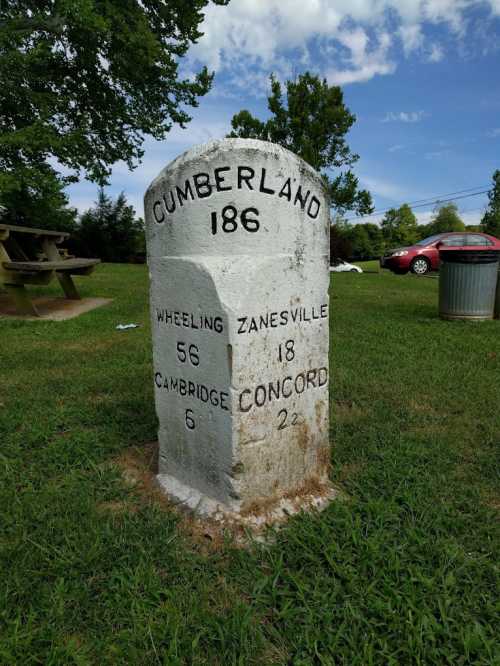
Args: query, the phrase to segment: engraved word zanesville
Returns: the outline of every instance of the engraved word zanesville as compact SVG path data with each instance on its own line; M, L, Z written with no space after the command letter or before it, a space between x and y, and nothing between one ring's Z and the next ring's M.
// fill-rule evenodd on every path
M238 325L237 334L248 334L271 328L277 328L293 324L310 323L314 321L328 317L328 307L326 303L319 306L301 306L277 311L267 311L263 314L252 316L248 315L237 318ZM214 331L221 334L224 330L223 317L204 314L197 314L164 308L156 308L157 325L170 326L200 330Z

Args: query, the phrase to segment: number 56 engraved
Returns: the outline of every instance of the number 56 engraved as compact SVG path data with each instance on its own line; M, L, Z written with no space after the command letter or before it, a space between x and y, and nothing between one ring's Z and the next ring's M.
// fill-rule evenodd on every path
M192 344L187 347L186 342L179 341L176 348L177 350L177 358L181 363L185 363L189 358L189 362L194 366L198 366L200 362L199 355L199 350L196 345Z

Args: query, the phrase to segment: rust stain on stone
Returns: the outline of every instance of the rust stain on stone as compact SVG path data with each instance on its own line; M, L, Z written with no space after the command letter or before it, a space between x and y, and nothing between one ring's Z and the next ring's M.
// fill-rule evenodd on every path
M305 421L296 426L296 441L299 448L304 452L309 448L310 442L310 431L308 423Z
M315 475L306 479L304 482L299 488L286 492L283 496L288 499L301 499L310 496L320 496L325 493L330 491L330 487L322 481Z
M328 474L331 468L331 450L329 446L326 446L318 449L318 466L320 470L324 470L325 474Z
M315 406L316 422L319 431L320 430L322 429L322 423L324 419L324 415L323 415L325 407L325 402L322 400L316 402Z

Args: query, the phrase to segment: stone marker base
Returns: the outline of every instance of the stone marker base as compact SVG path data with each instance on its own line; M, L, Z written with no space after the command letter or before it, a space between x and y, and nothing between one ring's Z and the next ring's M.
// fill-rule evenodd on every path
M111 303L113 299L101 298L84 298L80 300L71 300L60 297L39 297L31 299L40 316L36 317L29 315L20 315L16 310L15 306L6 294L0 294L0 317L4 318L34 321L42 320L57 321L62 321L74 318L82 314L93 310L104 305Z
M257 529L272 524L282 522L292 515L309 510L322 510L341 493L330 484L315 482L293 492L289 492L280 497L266 498L261 501L252 503L249 507L241 509L236 501L232 508L217 501L184 484L170 475L159 474L155 477L160 487L174 503L178 504L182 508L193 511L198 516Z

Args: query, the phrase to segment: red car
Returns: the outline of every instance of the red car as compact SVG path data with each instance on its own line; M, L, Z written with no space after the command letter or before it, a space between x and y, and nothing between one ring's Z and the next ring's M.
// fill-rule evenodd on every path
M394 249L380 259L380 267L389 269L397 274L405 274L410 271L418 275L423 275L431 271L439 270L439 248L452 247L458 249L487 249L500 250L500 240L490 235L477 232L451 232L433 235L422 240L411 246Z

